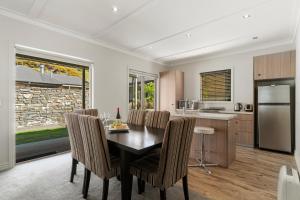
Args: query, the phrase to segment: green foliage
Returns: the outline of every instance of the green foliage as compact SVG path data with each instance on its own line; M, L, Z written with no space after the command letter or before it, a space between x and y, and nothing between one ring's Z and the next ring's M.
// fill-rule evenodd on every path
M154 108L154 101L155 95L154 97L155 91L155 86L154 82L149 82L145 84L144 87L145 99L146 103L145 107L148 109L150 109Z
M47 63L49 62L31 60L23 58L17 57L16 60L16 64L29 67L37 71L40 71L40 66L42 63L45 67L45 71L48 72L52 71L53 73L58 74L64 74L70 76L75 76L81 78L82 78L82 71L81 69L70 66L70 67L65 66L53 63ZM89 73L87 69L86 72L86 80L89 80Z

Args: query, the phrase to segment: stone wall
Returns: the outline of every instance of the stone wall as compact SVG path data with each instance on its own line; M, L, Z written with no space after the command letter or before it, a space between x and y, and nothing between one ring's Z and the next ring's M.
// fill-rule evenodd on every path
M50 87L45 87L33 86L29 84L21 83L16 83L16 102L15 106L16 112L16 126L17 130L24 130L28 129L45 127L50 126L59 126L64 125L64 113L73 111L74 109L78 109L82 108L82 91L81 87L69 87L64 86L52 88ZM86 93L86 107L89 107L88 102L89 96L87 88Z

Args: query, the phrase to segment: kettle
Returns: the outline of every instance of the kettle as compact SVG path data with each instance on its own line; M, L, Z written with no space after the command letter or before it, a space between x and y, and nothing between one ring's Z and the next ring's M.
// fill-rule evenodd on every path
M242 103L236 103L234 106L234 111L240 111L244 108L243 107Z

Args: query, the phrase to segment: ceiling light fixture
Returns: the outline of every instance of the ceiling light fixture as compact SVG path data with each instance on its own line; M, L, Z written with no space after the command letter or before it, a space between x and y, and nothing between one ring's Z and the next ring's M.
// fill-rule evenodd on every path
M112 9L114 13L117 13L119 10L120 9L116 6L113 6Z
M150 46L149 45L149 49L152 49L154 47Z
M258 39L258 36L256 36L251 39L256 40Z
M242 18L246 19L251 17L251 15L250 14L246 14L242 16L244 17Z
M187 33L186 36L187 38L191 38L191 33Z

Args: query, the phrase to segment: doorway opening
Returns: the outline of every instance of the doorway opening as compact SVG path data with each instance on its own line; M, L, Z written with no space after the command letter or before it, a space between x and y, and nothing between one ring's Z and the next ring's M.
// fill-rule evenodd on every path
M15 101L16 147L16 162L20 162L62 152L69 151L70 147L67 130L64 118L64 113L71 112L77 109L82 109L90 107L90 80L89 76L90 74L89 67L80 65L20 54L16 54L16 97Z

